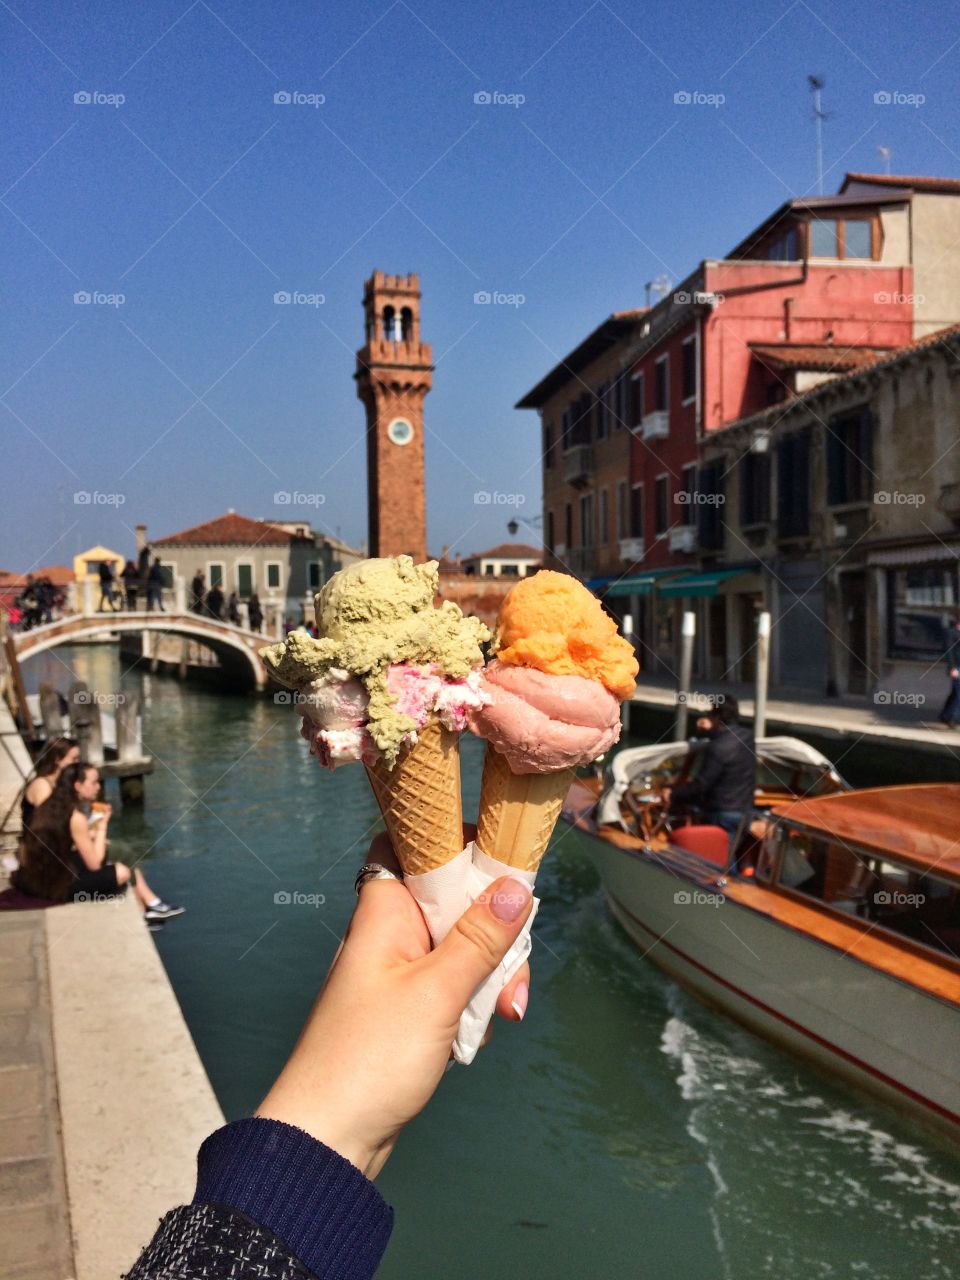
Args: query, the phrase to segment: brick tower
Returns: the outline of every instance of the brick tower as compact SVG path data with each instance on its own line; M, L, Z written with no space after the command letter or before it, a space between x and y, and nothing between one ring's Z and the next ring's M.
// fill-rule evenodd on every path
M423 409L424 398L432 385L431 347L420 342L420 291L418 275L394 276L377 271L365 284L364 299L366 343L357 354L357 392L366 409L368 496L369 554L376 557L409 553L418 563L426 559L426 538Z

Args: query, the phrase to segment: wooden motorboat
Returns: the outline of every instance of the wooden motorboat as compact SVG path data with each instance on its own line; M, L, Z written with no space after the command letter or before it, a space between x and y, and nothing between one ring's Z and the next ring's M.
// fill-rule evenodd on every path
M960 1137L960 784L933 784L850 790L825 758L797 739L758 740L757 818L744 834L737 871L727 875L726 844L712 828L674 819L659 799L659 788L691 765L683 743L618 753L603 779L577 779L568 797L563 818L585 835L614 915L642 952L699 997L759 1033Z

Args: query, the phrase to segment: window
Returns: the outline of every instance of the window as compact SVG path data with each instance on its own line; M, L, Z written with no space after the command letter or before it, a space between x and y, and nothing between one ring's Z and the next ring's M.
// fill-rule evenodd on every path
M599 494L598 527L598 541L601 546L607 546L609 539L609 490L605 488L600 490Z
M224 564L221 562L208 562L207 567L207 574L208 586L211 588L217 586L222 588L224 584Z
M679 524L687 526L694 524L694 512L696 489L696 465L689 465L682 469L680 488L675 496L680 510Z
M628 424L628 396L630 388L630 383L627 373L620 372L614 382L612 391L613 399L613 431L619 430Z
M595 417L596 427L595 436L598 441L605 439L608 433L608 403L607 399L609 384L603 383L597 388L595 403Z
M565 548L571 548L573 543L573 513L572 504L568 503L565 506Z
M624 481L618 481L616 502L617 508L617 539L624 539L630 537L630 512L628 483Z
M769 244L764 256L768 261L791 261L799 258L797 232L795 226L790 228L772 240Z
M585 549L593 547L594 543L594 518L593 493L588 493L580 496L580 515L581 547Z
M269 590L280 590L282 583L281 577L282 573L282 566L280 562L267 562L265 567L266 569L266 585Z
M655 483L654 506L655 534L660 535L667 531L669 521L668 516L668 476L663 475L656 478Z
M172 589L174 585L176 565L168 562L161 564L162 584L163 588L168 589Z
M666 355L659 358L655 363L654 404L654 411L666 411L669 407L669 392L668 387L669 365L669 357Z
M872 417L869 407L862 406L852 412L832 418L827 425L827 460L828 504L832 506L868 501L871 493L872 469Z
M237 583L237 593L241 599L248 599L254 590L253 567L251 563L238 563L236 567Z
M810 430L803 430L781 438L777 446L777 515L778 533L780 537L804 536L809 533L810 501L809 497L810 481Z
M548 552L553 553L555 545L555 528L554 513L551 511L547 513L546 524L546 544Z
M519 576L519 566L514 563L506 563L501 565L500 572L501 576L505 575L510 576Z
M770 520L770 461L769 454L748 453L741 460L739 468L740 494L740 520L743 527L762 524Z
M934 565L913 566L888 570L887 578L888 620L888 656L935 663L943 655L949 622L958 613L957 568L954 564Z
M810 225L811 247L811 256L834 258L839 257L838 234L837 236L838 226L836 219L813 221Z
M723 469L718 463L699 470L697 485L698 493L697 516L698 542L701 548L712 551L722 550L724 541L724 530L722 516L724 493Z
M564 451L571 446L572 438L573 405L569 405L562 413L561 426L561 446Z
M591 425L591 419L594 397L588 392L570 405L570 425L569 436L565 444L566 448L589 444L592 438Z
M871 223L866 220L846 220L843 225L844 240L843 251L843 258L871 259L872 255Z
M630 537L643 539L644 535L644 517L643 484L636 484L632 486L631 494Z
M644 393L645 381L643 373L638 373L631 376L631 385L632 389L630 425L635 428L642 424L645 406L644 401Z
M543 447L544 465L546 469L552 469L555 461L554 448L554 429L552 424L546 424L543 429Z
M682 362L681 369L681 395L683 403L688 403L695 400L697 392L697 338L695 334L684 340L681 349Z
M308 563L308 585L311 591L318 591L322 585L322 563L318 561L313 561Z
M495 572L495 568L494 564L488 562L484 564L484 576L494 576Z

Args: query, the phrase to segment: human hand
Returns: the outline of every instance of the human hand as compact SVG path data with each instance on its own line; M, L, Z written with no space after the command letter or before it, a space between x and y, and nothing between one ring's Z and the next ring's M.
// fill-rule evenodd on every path
M956 680L960 675L960 669L955 668L950 670L950 678Z
M375 1177L387 1159L402 1127L425 1107L445 1072L461 1014L480 983L495 970L519 934L531 910L531 891L525 883L505 876L487 888L434 950L418 905L400 881L367 881L327 978L294 1051L255 1114L299 1127L347 1158L368 1177ZM519 1022L526 1004L529 970L525 964L499 996L496 1009L506 1018ZM397 866L386 835L375 838L366 861Z

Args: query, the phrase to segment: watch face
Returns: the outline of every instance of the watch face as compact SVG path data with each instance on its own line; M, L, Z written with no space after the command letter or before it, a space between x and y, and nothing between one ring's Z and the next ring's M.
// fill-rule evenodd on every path
M412 441L414 433L412 425L406 419L398 418L391 422L386 430L390 441L397 445L407 445Z

